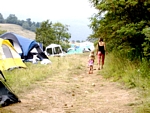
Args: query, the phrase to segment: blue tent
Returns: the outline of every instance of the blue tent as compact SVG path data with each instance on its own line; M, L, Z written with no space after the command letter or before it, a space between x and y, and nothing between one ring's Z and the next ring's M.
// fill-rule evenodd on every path
M17 51L21 56L21 58L25 60L30 59L32 59L34 54L39 54L39 57L42 59L46 58L47 60L48 58L44 53L39 44L40 43L38 43L34 40L32 40L30 39L19 35L11 32L7 32L7 33L2 34L0 37L1 38L9 40ZM34 53L33 51L32 53L33 49L35 49Z

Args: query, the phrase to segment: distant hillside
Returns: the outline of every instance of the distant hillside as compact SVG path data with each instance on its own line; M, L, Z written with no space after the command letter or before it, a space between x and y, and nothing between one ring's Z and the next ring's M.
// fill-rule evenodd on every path
M18 25L12 24L0 24L0 30L6 30L8 32L12 32L27 38L34 39L35 39L35 33L31 31L25 29Z

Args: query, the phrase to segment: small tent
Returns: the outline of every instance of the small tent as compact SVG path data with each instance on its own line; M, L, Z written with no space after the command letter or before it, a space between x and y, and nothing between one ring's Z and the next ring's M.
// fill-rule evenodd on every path
M32 40L28 38L26 38L17 34L9 32L2 34L0 37L1 38L9 40L17 51L21 56L21 60L22 59L25 61L29 61L31 60L32 62L33 56L34 55L36 54L39 58L40 60L44 59L48 59L48 58L45 54L41 48L39 43L38 43L34 40Z
M87 52L93 51L95 49L94 44L94 43L87 41L79 43L70 43L71 48L68 48L67 53L68 54L77 54Z
M2 107L7 106L11 104L21 102L17 96L9 89L8 88L1 80L0 82L0 107Z
M5 70L21 67L26 68L26 66L22 61L21 57L20 56L9 41L7 40L0 39L0 70Z
M57 44L51 44L45 48L45 53L49 56L63 56L64 54L62 50L62 49L61 45Z
M95 49L94 44L94 43L87 41L80 43L80 48L84 51L82 52L93 51Z
M9 105L12 104L16 103L21 102L19 99L10 89L5 83L6 82L2 82L0 79L0 107L4 107ZM2 72L0 69L0 76L4 77Z

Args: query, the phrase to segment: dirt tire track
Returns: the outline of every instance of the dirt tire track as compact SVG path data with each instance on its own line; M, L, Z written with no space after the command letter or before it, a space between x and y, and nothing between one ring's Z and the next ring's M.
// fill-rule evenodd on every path
M134 103L136 98L134 90L130 90L125 88L119 84L117 83L112 82L103 78L99 73L98 75L98 70L94 70L94 74L87 74L87 69L85 68L83 72L79 75L74 74L65 79L62 77L63 75L54 76L49 78L44 81L39 81L36 83L37 87L31 91L21 94L20 98L22 102L20 103L5 107L3 109L12 111L9 113L133 113L134 111L134 107L130 106L129 107L130 103Z

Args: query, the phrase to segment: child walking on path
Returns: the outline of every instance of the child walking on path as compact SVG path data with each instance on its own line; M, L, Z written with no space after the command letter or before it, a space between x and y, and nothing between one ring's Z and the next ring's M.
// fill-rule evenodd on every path
M95 57L94 52L95 51L91 51L89 57L89 63L88 61L89 65L88 63L89 67L89 74L93 74L93 69Z

